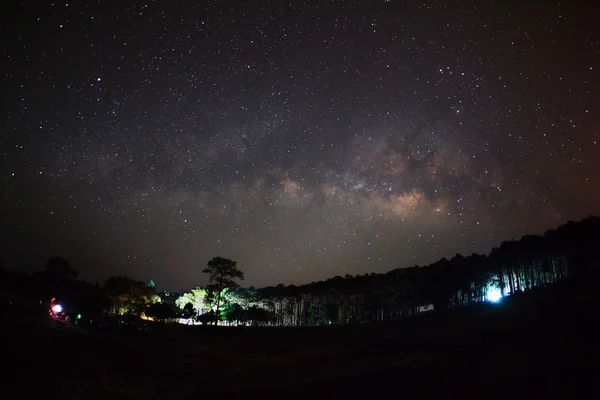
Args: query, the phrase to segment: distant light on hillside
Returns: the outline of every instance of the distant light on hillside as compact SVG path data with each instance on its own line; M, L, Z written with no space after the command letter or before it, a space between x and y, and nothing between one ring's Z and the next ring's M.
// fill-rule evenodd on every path
M502 297L502 293L500 289L491 287L487 289L487 291L486 295L487 301L495 303L501 301Z

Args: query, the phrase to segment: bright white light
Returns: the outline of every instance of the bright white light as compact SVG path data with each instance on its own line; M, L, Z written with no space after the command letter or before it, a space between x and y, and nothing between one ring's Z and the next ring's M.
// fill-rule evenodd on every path
M488 301L496 303L500 301L503 298L502 293L500 289L496 288L488 288L486 295Z
M53 312L57 314L62 312L62 306L57 304L52 307Z

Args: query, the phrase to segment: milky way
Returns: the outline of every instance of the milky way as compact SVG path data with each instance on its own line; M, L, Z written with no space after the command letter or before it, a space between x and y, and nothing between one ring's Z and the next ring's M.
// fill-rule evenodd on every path
M162 288L183 289L207 282L200 269L215 255L235 259L246 274L246 285L297 284L339 275L377 272L431 262L458 253L487 252L502 242L600 212L600 90L600 36L594 16L599 11L596 2L522 2L506 5L475 1L290 1L265 1L169 1L46 2L41 6L4 6L0 34L2 95L0 179L4 182L0 208L3 230L0 258L6 266L38 270L51 255L67 257L85 280L102 280L111 275L127 275L144 280L152 279Z

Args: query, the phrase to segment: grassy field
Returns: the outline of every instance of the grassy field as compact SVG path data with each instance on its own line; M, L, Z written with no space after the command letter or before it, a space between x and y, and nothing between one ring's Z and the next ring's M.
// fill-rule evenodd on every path
M587 398L599 396L600 326L599 298L600 278L588 278L564 282L509 299L499 306L482 305L443 313L432 313L384 323L339 327L305 328L226 328L152 324L148 333L104 334L54 327L43 318L32 318L15 313L3 315L8 347L4 361L14 365L11 386L21 398L95 399L185 399L203 396L236 397L318 397L353 398L390 395L406 398L454 397L469 398Z

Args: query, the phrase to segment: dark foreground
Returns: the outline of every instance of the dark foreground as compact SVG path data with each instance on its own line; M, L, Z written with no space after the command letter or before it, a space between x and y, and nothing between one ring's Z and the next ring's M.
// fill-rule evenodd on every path
M12 371L2 379L9 380L3 387L7 398L68 399L169 399L242 397L247 398L351 398L392 396L398 398L597 398L600 394L600 277L589 277L566 281L507 300L500 306L481 306L439 314L432 313L393 322L345 327L308 328L239 328L189 327L177 325L152 325L148 333L101 334L53 327L43 318L31 318L18 313L5 311L2 326L4 341L3 368Z

